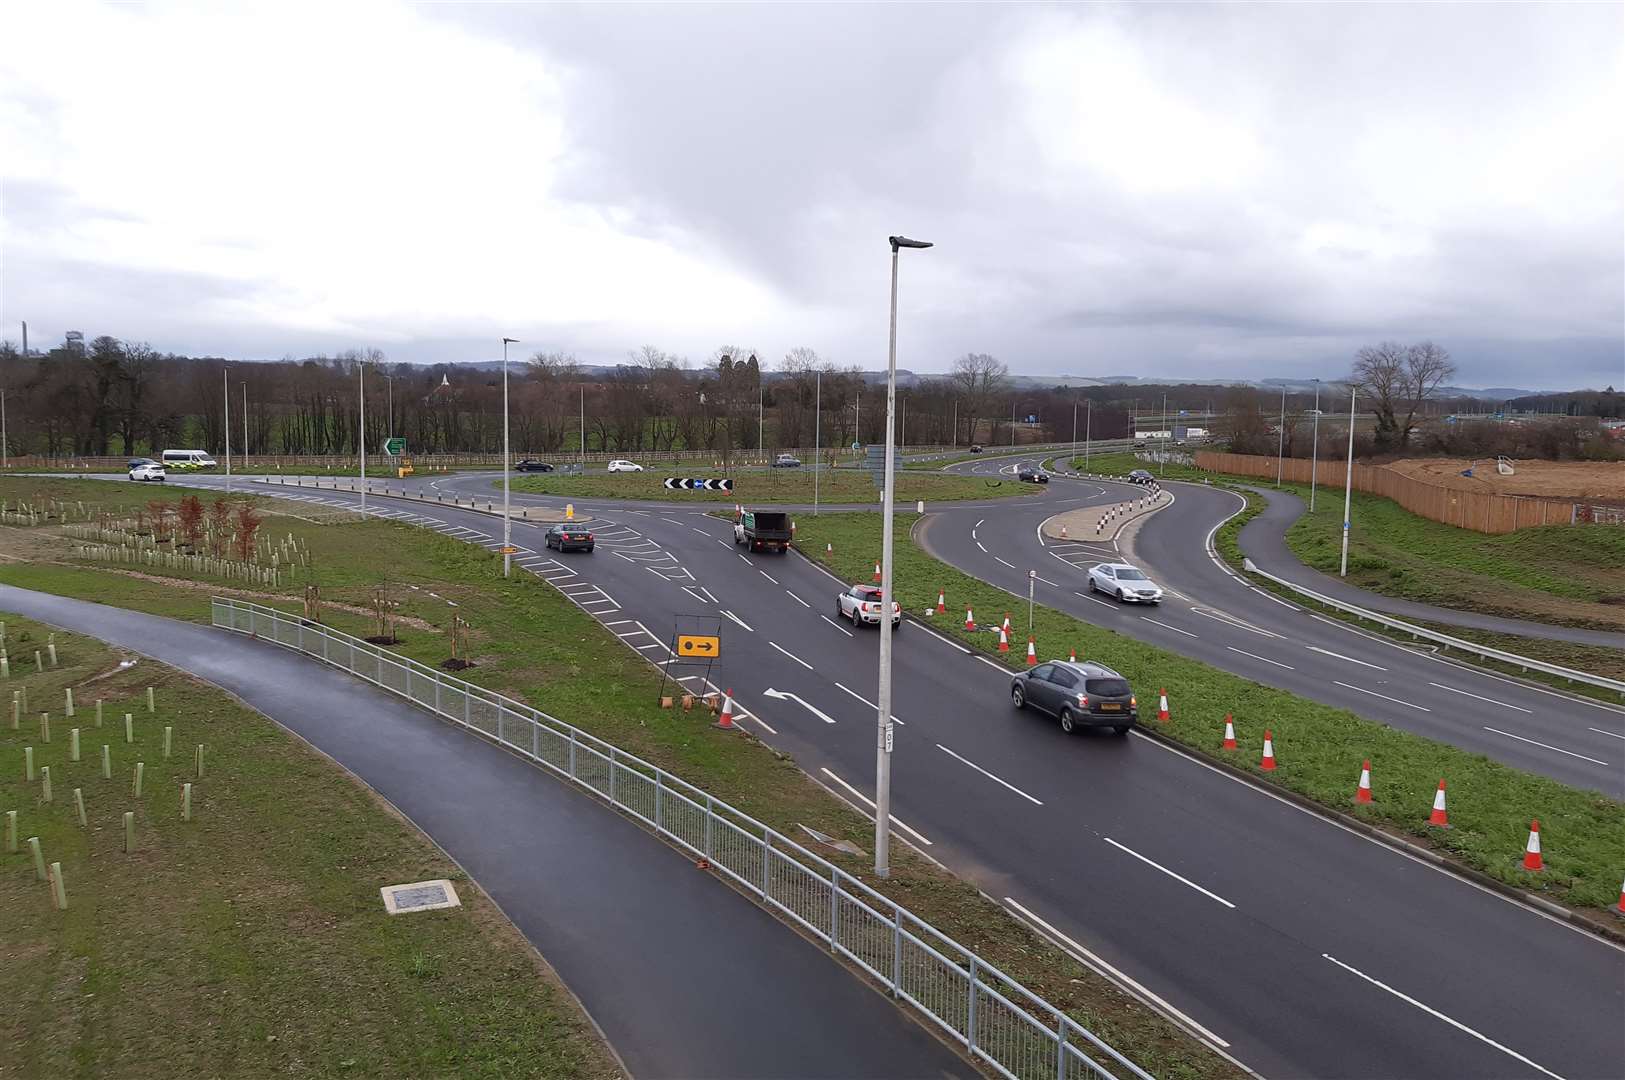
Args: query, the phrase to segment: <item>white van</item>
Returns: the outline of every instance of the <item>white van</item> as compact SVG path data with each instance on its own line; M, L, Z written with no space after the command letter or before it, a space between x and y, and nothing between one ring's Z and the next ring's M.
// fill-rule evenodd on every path
M162 452L161 463L168 469L192 469L216 467L216 461L205 452L200 450L176 449L167 449Z

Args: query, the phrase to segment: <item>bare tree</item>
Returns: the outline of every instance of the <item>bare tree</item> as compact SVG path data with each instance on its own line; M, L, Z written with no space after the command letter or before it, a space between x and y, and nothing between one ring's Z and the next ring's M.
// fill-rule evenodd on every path
M1426 398L1457 371L1445 349L1430 341L1407 347L1391 341L1358 350L1349 381L1358 387L1376 414L1376 446L1379 451L1405 449L1414 429L1416 416Z
M1415 417L1423 402L1457 372L1447 350L1429 340L1409 347L1406 353L1405 379L1407 412L1405 423L1400 433L1400 444L1402 448L1407 444L1414 427Z
M960 400L959 414L968 431L966 442L974 441L977 426L981 418L987 415L1008 381L1007 365L988 354L969 353L953 361L949 379Z

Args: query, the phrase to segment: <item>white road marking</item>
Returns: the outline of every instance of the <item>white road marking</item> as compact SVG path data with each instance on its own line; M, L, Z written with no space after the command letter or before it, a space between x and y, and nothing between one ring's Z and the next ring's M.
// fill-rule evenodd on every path
M1042 801L1023 791L994 774L939 743L936 747L962 763L963 763L1038 806L1044 805Z
M976 656L977 659L998 671L1002 674L1007 675L1013 674L1009 670L1002 665L982 656Z
M715 602L713 601L706 601L705 597L700 594L694 587L688 586L682 586L684 591L697 600L704 602Z
M1360 978L1490 1046L1556 1080L1564 1080L1561 1076L1488 1037L1416 999L1376 979L1324 952L1324 958Z
M1116 606L1084 593L1080 592L1074 591L1074 595L1109 608L1116 610Z
M1625 735L1592 727L1588 730L1615 738L1625 740Z
M602 625L609 626L622 625L630 623L637 623L637 620L629 619L620 620L606 621Z
M878 713L878 705L872 702L840 683L836 682L837 687L864 704L870 709ZM906 726L905 722L894 715L889 718L894 722L901 726Z
M973 527L973 529L978 528L985 522L985 518L977 521Z
M1305 646L1311 651L1377 670L1387 672L1387 668L1343 655L1315 646Z
M790 692L779 691L770 687L763 691L764 696L780 700L792 700L800 704L828 724L832 725L836 723L835 719L826 714L798 695Z
M987 552L987 549L977 540L977 547L985 553Z
M1478 700L1528 714L1532 714L1533 710L1494 699L1488 698L1446 685L1430 681L1429 685Z
M736 557L737 557L749 564L750 560L744 555L740 553L736 552Z
M778 582L764 571L758 570L759 574L774 584L779 584Z
M780 646L775 642L770 641L769 644L778 651L809 670L814 670L812 666L792 653Z
M820 770L872 809L876 808L874 802L857 789L826 767L821 767ZM892 824L905 831L927 846L932 846L932 842L916 830L902 822L896 815L892 813L889 817Z
M753 631L753 629L735 614L728 610L723 609L722 613L747 631Z
M1177 633L1196 638L1200 636L1193 633L1170 625L1149 617L1141 615L1141 619Z
M1423 712L1432 712L1428 708L1409 702L1394 698L1353 685L1334 680L1333 684L1398 704L1404 705Z
M851 631L835 622L826 615L820 615L820 618L828 623L836 629L850 637L854 636Z
M1281 635L1261 629L1226 613L1193 606L1192 613L1221 622L1236 628L1243 629L1268 638L1279 638Z
M694 526L689 526L692 530L703 535L708 536L710 535L708 531L704 529Z
M1239 654L1244 655L1259 661L1289 670L1295 670L1292 666L1242 650L1229 646L1225 646L1228 650Z
M1229 1048L1229 1043L1198 1023L1156 994L1063 933L1012 898L1006 896L1003 900L1021 915L1047 932L1087 966L1130 987L1135 992L1222 1048Z
M1485 725L1484 730L1533 745L1603 766L1608 766L1608 762L1589 757L1494 728Z
M1161 865L1108 836L1101 837L1108 843L1208 897L1222 904L1228 908L1234 909L1236 905L1222 897L1198 885L1186 878Z
M785 589L786 593L794 600L810 610L811 605L801 598L791 590Z
M1056 583L1048 580L1034 574L1034 579L1052 587L1061 587Z
M994 556L995 560L1012 569L1017 568L1012 564L1002 558L1002 557Z

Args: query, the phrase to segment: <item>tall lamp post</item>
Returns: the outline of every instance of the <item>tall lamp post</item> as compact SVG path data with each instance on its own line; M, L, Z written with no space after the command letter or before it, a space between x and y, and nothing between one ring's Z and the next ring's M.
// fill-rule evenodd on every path
M5 390L0 387L0 467L9 467L9 454L5 423Z
M1089 468L1090 443L1092 420L1092 399L1086 399L1085 452L1085 471L1087 472Z
M1283 476L1284 456L1284 440L1285 426L1284 422L1285 412L1286 387L1283 383L1281 399L1280 419L1278 431L1278 463L1277 486L1281 485Z
M1351 387L1351 401L1349 419L1349 433L1345 488L1345 504L1341 548L1340 577L1346 577L1347 562L1350 532L1350 515L1352 480L1352 456L1354 437L1355 405L1358 387Z
M1312 427L1312 457L1311 492L1309 509L1312 514L1315 506L1315 496L1318 473L1318 423L1320 416L1320 378L1313 379L1315 386L1315 398L1314 415Z
M357 364L358 378L358 398L359 402L358 443L360 498L361 511L365 513L367 488L365 468L365 407L364 378L365 360Z
M223 364L222 371L223 393L224 431L225 486L227 493L231 493L231 461L230 438L229 397L229 373Z
M814 467L815 491L814 513L816 517L819 512L819 480L821 464L821 370L815 370L815 444Z
M518 339L503 337L503 505L503 574L505 578L511 576L511 559L510 472L508 381L508 344L518 343Z
M879 675L877 719L877 763L875 841L875 874L882 878L889 877L890 801L890 758L894 742L891 717L893 625L890 617L893 600L893 532L896 447L893 428L896 400L896 339L899 252L901 248L921 249L930 248L932 243L891 235L891 291L885 438L885 466L882 513L882 551L881 616L879 623Z

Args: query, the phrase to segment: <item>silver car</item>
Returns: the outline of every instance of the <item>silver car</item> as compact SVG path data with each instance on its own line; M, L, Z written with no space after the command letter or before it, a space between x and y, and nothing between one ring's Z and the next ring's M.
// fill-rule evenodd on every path
M1163 590L1138 568L1126 563L1101 563L1091 568L1088 575L1090 591L1102 592L1115 596L1120 602L1137 602L1159 604L1163 598Z

